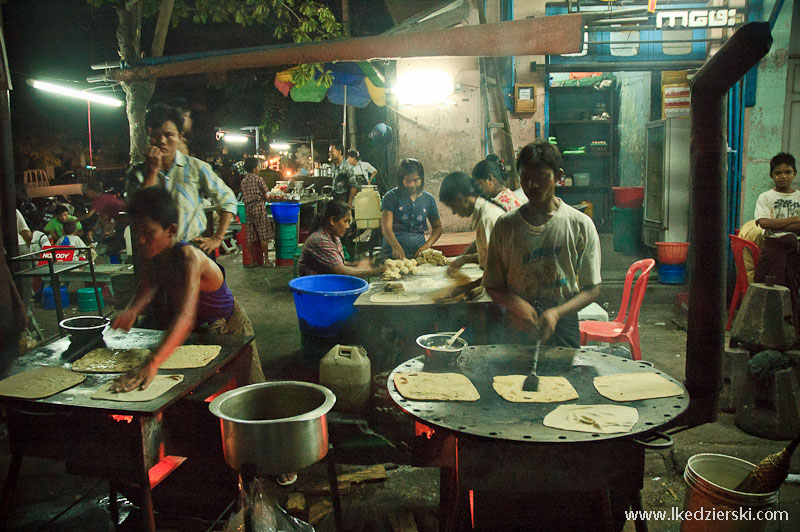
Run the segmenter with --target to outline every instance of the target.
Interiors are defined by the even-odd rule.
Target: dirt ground
[[[267,379],[315,377],[316,367],[302,362],[301,341],[292,297],[287,284],[292,275],[291,268],[266,269],[242,267],[239,254],[220,259],[226,269],[230,286],[247,311],[253,323]],[[24,462],[21,480],[16,490],[8,530],[68,530],[105,531],[114,529],[104,505],[108,493],[106,484],[98,479],[68,475],[62,465],[45,460],[30,459]],[[786,442],[766,440],[746,434],[735,426],[731,414],[720,414],[718,421],[674,434],[675,444],[671,449],[647,451],[643,494],[644,510],[671,512],[673,508],[681,509],[686,491],[683,475],[688,458],[699,453],[720,453],[755,462],[784,446]],[[388,464],[386,481],[356,485],[342,498],[347,531],[389,531],[389,516],[412,515],[419,531],[437,531],[439,474],[437,469]],[[679,381],[684,379],[686,331],[675,324],[672,305],[648,303],[647,297],[640,316],[642,357]],[[168,503],[158,514],[159,529],[168,530],[222,530],[222,524],[212,525],[219,512],[193,510]],[[765,525],[768,531],[800,531],[800,487],[784,484],[777,509],[788,512],[788,521],[772,520]],[[270,489],[283,504],[289,493],[326,480],[324,464],[318,464],[300,473],[300,482],[291,488],[277,488],[270,482]],[[334,531],[333,519],[324,498],[309,496],[307,506],[314,507],[315,529],[320,532]],[[680,530],[681,522],[654,518],[649,521],[650,532],[671,532]],[[54,332],[54,312],[37,309],[36,316],[47,331]],[[4,431],[0,449],[0,475],[7,469],[9,457],[8,441]],[[176,490],[193,488],[192,481],[175,481]],[[800,473],[800,457],[794,456],[792,473]],[[633,523],[629,521],[623,530],[634,531]],[[133,508],[123,507],[123,517]],[[213,486],[216,478],[204,480]],[[344,471],[354,470],[354,466],[346,466]]]

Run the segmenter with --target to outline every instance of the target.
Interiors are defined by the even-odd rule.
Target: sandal
[[[297,481],[298,477],[297,472],[282,474],[275,478],[276,483],[281,486],[288,486],[293,484]]]

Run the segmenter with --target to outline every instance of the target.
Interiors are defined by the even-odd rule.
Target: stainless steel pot
[[[231,390],[215,398],[209,406],[212,413],[220,418],[224,453],[226,461],[233,469],[240,470],[243,464],[255,465],[259,475],[264,476],[293,472],[311,465],[325,457],[328,450],[327,414],[336,402],[334,394],[325,387],[305,382],[293,381],[283,381],[255,384]]]

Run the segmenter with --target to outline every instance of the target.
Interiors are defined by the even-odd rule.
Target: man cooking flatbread
[[[158,347],[154,348],[142,365],[115,379],[114,392],[126,392],[137,388],[145,389],[155,377],[158,369],[194,330],[213,333],[254,335],[253,327],[243,308],[234,298],[225,280],[225,270],[198,249],[184,242],[175,242],[178,225],[178,208],[168,192],[160,187],[148,187],[137,191],[126,208],[132,222],[132,229],[143,258],[141,277],[134,297],[127,307],[112,321],[112,327],[128,331],[134,325],[139,315],[152,300],[157,291],[166,292],[165,303],[151,308],[156,323],[166,327],[166,334]],[[240,378],[240,384],[250,384],[265,381],[255,342],[251,344],[253,355],[249,374]]]
[[[517,161],[522,187],[530,202],[498,218],[492,232],[484,275],[484,285],[495,302],[505,309],[507,318],[512,327],[527,337],[515,339],[506,334],[505,343],[515,343],[537,338],[548,345],[580,347],[577,312],[599,296],[600,274],[600,248],[599,237],[591,218],[568,205],[555,195],[555,183],[563,174],[561,155],[557,147],[543,140],[538,140],[522,148]]]

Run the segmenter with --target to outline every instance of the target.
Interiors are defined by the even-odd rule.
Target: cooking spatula
[[[537,372],[538,363],[541,340],[537,338],[535,345],[535,354],[534,363],[529,375],[528,375],[523,383],[522,388],[522,392],[534,392],[538,391],[539,379]]]

